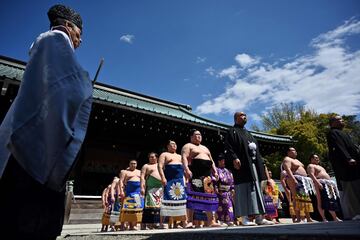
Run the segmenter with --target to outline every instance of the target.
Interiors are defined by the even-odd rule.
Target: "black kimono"
[[[347,133],[339,129],[332,128],[328,134],[327,139],[329,151],[329,159],[331,163],[336,176],[337,180],[348,181],[352,181],[360,178],[360,158],[359,147],[353,141]],[[347,161],[353,159],[357,161],[357,165],[349,165]]]
[[[327,137],[329,152],[329,158],[336,176],[338,187],[340,191],[340,201],[344,219],[360,218],[360,157],[359,148],[346,132],[336,128],[332,128],[328,134]],[[351,165],[347,162],[351,159],[357,160],[355,165]]]
[[[259,150],[258,144],[255,138],[251,134],[251,133],[244,128],[242,128],[236,124],[228,130],[227,135],[225,139],[226,161],[226,167],[233,172],[234,180],[234,184],[246,183],[256,181],[251,167],[253,161],[256,167],[259,180],[266,180],[265,170],[263,161],[260,155]],[[236,159],[240,159],[241,163],[240,170],[234,169],[233,162]],[[257,146],[257,147],[254,157],[252,151],[249,148],[249,143],[254,142]]]
[[[226,160],[226,166],[232,170],[234,179],[235,196],[234,201],[235,217],[264,214],[265,210],[262,192],[260,186],[260,181],[266,180],[264,164],[259,152],[259,148],[257,142],[251,134],[246,129],[239,126],[239,125],[235,125],[229,129],[225,140]],[[233,163],[234,159],[239,159],[241,162],[241,166],[239,170],[235,169]]]

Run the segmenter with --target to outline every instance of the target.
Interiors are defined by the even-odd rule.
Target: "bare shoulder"
[[[164,158],[168,157],[170,153],[168,152],[164,152],[162,153],[161,153],[160,157]]]
[[[285,158],[284,156],[283,163],[288,163],[292,161],[292,159],[290,157],[286,156]]]
[[[127,169],[121,170],[124,172],[120,173],[124,176],[129,176],[127,175],[131,172]]]
[[[308,164],[307,169],[311,169],[315,168],[315,165],[313,164]]]
[[[189,143],[185,144],[182,148],[182,152],[185,151],[187,151],[191,149],[192,147],[192,143]]]
[[[324,167],[320,165],[316,165],[317,168],[321,170],[325,170],[325,168]]]
[[[120,179],[114,179],[111,184],[111,187],[114,187],[119,183]]]
[[[190,143],[186,143],[183,147],[184,148],[192,148],[190,147],[194,144]]]

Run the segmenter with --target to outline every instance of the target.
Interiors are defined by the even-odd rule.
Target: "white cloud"
[[[216,74],[216,70],[211,66],[209,67],[206,69],[205,68],[205,72],[209,74],[210,76],[214,76]]]
[[[197,57],[196,62],[197,64],[205,62],[207,59],[206,57]]]
[[[245,68],[252,65],[257,64],[259,61],[259,59],[253,58],[249,55],[247,54],[242,53],[244,54],[238,54],[235,56],[235,60],[240,66]]]
[[[231,67],[224,69],[219,73],[219,77],[227,77],[231,79],[231,80],[235,80],[239,75],[239,71],[241,70],[234,65],[231,66]]]
[[[304,56],[298,56],[290,60],[283,61],[283,59],[275,60],[273,64],[260,61],[260,58],[254,58],[246,54],[237,54],[235,60],[240,66],[233,65],[219,72],[217,76],[229,78],[231,81],[227,83],[224,93],[207,100],[197,107],[196,111],[201,114],[210,114],[231,113],[241,110],[257,109],[261,111],[275,104],[286,102],[302,102],[308,107],[320,113],[336,112],[342,114],[360,114],[360,49],[352,49],[346,44],[349,36],[360,38],[360,20],[351,19],[335,29],[320,35],[309,44],[314,49],[311,54]],[[240,70],[250,66],[245,72]]]
[[[249,115],[249,118],[256,122],[260,122],[262,119],[260,115],[255,113],[253,113]]]
[[[315,47],[321,47],[333,44],[338,45],[342,43],[344,39],[342,38],[355,34],[359,34],[360,32],[360,22],[354,18],[351,18],[351,19],[347,21],[342,25],[333,30],[326,33],[320,35],[311,42],[311,45]]]
[[[120,37],[120,41],[121,41],[131,44],[133,43],[135,37],[136,36],[132,35],[126,34],[128,35],[124,35]]]
[[[212,96],[212,94],[210,93],[206,93],[208,94],[202,94],[203,99],[204,98],[208,98]]]
[[[246,82],[238,81],[236,84],[226,90],[227,91],[214,99],[206,101],[204,103],[197,107],[197,111],[204,114],[214,113],[217,114],[224,112],[232,113],[240,109],[244,109],[246,107],[245,103],[252,101],[251,96],[259,95],[264,91],[263,86],[259,85],[250,84]]]

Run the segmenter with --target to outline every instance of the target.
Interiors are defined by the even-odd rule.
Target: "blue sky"
[[[47,30],[49,25],[46,12],[54,3],[62,3],[71,6],[82,15],[84,26],[83,43],[76,53],[81,64],[94,76],[101,56],[106,59],[98,81],[140,93],[175,102],[191,105],[194,112],[204,117],[229,124],[233,123],[232,116],[235,111],[244,111],[248,113],[250,121],[249,126],[257,121],[260,115],[276,104],[284,102],[300,102],[319,113],[333,112],[360,115],[360,1],[354,0],[247,0],[186,0],[182,1],[166,0],[158,0],[100,1],[51,1],[30,1],[4,0],[1,5],[0,14],[0,54],[26,61],[29,47],[38,34]]]

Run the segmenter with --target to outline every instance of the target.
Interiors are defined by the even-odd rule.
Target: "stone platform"
[[[153,239],[171,240],[186,239],[188,240],[193,239],[200,240],[204,239],[223,240],[283,240],[287,239],[294,240],[332,240],[339,239],[360,240],[360,221],[329,222],[325,223],[320,222],[312,223],[299,223],[295,224],[291,223],[289,219],[280,219],[283,223],[270,226],[256,226],[248,227],[242,226],[211,228],[189,229],[173,229],[130,231],[100,232],[101,224],[81,224],[65,225],[62,234],[58,239],[95,239],[108,240],[113,239],[126,240],[130,239],[134,240]]]

